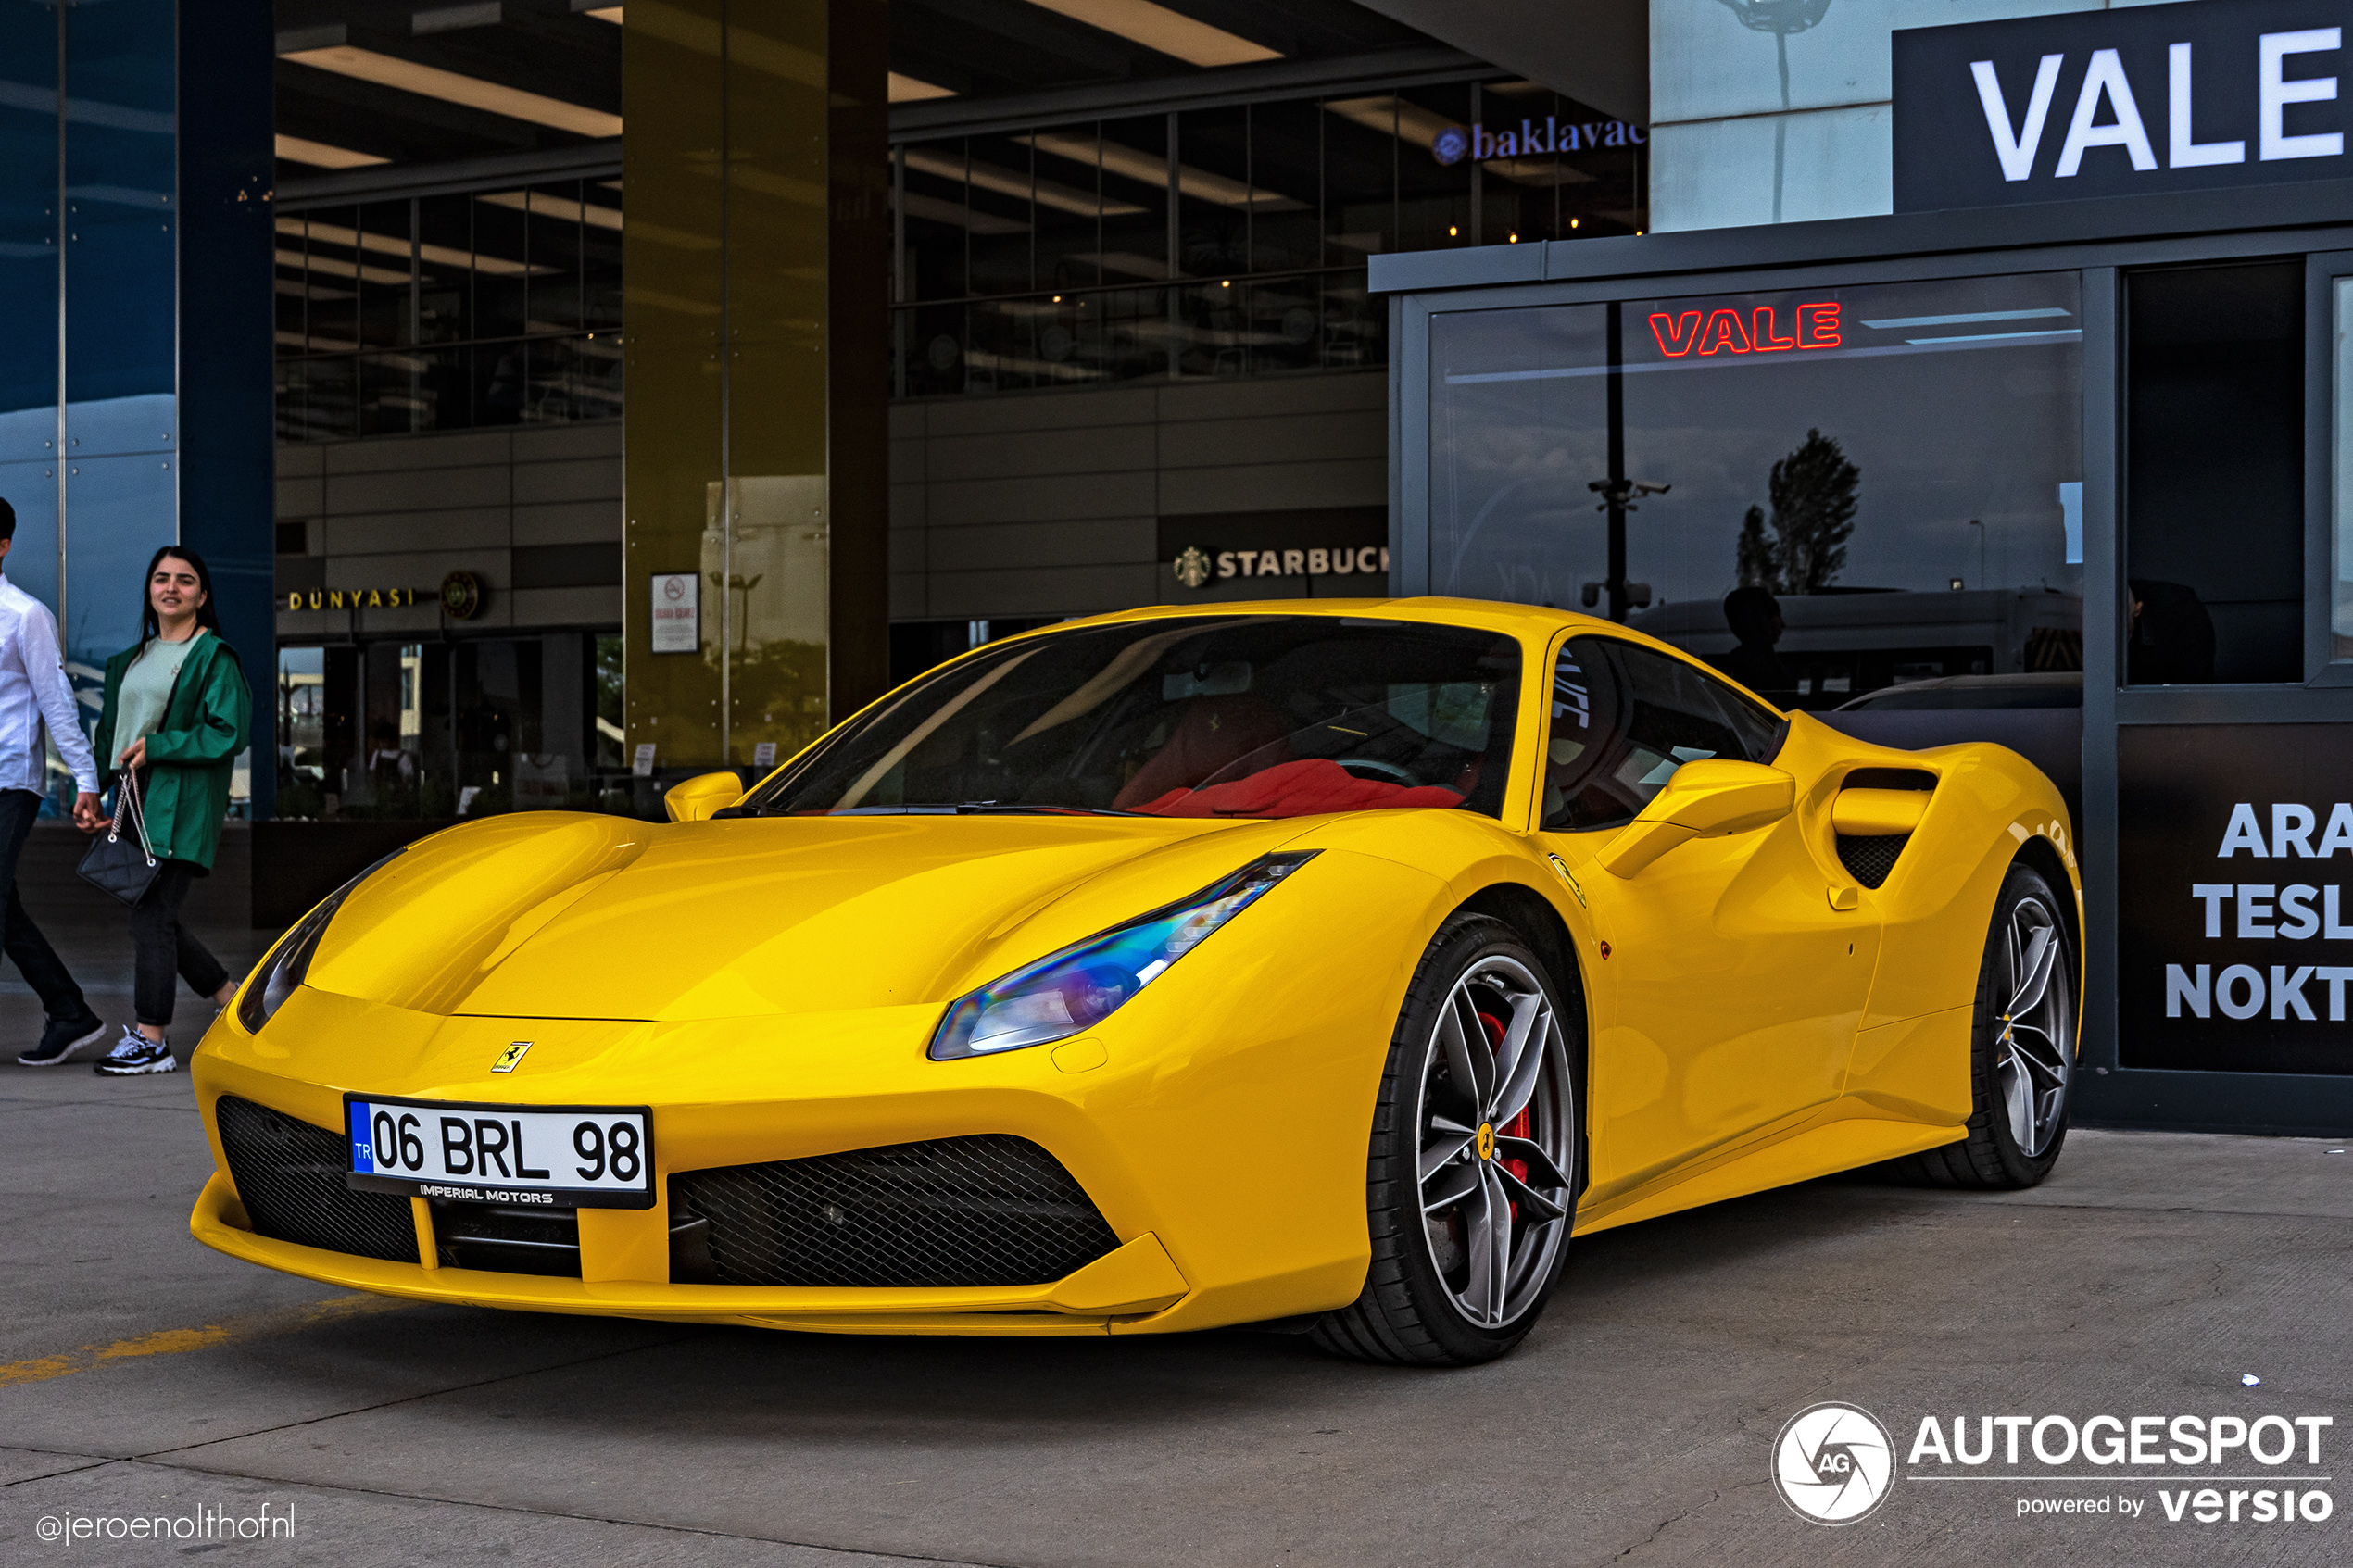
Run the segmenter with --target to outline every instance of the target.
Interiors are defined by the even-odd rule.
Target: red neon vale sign
[[[1780,332],[1780,309],[1773,307],[1758,307],[1747,314],[1734,308],[1651,314],[1648,320],[1661,354],[1667,357],[1763,354],[1837,347],[1840,344],[1840,304],[1834,301],[1800,303],[1790,311],[1792,331]]]

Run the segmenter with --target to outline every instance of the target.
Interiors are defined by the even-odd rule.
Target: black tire
[[[1310,1332],[1315,1344],[1332,1353],[1366,1361],[1432,1366],[1477,1364],[1504,1355],[1529,1333],[1561,1276],[1577,1185],[1579,1098],[1572,1065],[1584,1050],[1584,1019],[1562,1007],[1560,989],[1536,954],[1510,927],[1488,916],[1457,914],[1442,924],[1417,968],[1393,1035],[1372,1126],[1365,1183],[1372,1258],[1363,1292],[1350,1307],[1324,1314]],[[1474,1097],[1490,1106],[1469,1143],[1433,1170],[1432,1185],[1463,1177],[1470,1186],[1453,1206],[1426,1221],[1419,1167],[1428,1133],[1434,1148],[1454,1134],[1430,1131],[1427,1118],[1474,1101],[1456,1098],[1457,1061],[1477,1073],[1459,1043],[1450,1049],[1442,1027],[1456,993],[1507,998],[1525,978],[1533,983],[1544,1012],[1533,1011],[1513,1060],[1525,1063],[1536,1051],[1524,1113],[1496,1128],[1493,1111],[1508,1102],[1517,1073],[1498,1071],[1497,1021],[1482,1005],[1471,1004],[1485,1029],[1487,1080],[1504,1082]],[[1497,1194],[1509,1218],[1494,1248],[1485,1248]],[[1439,1254],[1452,1237],[1458,1252],[1447,1266],[1468,1282],[1457,1287],[1441,1270]],[[1489,1272],[1471,1278],[1484,1256]],[[1489,1322],[1472,1315],[1483,1301]]]
[[[1972,1105],[1966,1139],[1893,1162],[1897,1173],[1925,1185],[1986,1190],[2027,1188],[2040,1184],[2054,1167],[2065,1143],[2076,1055],[2075,1010],[2080,969],[2064,903],[2043,874],[2023,861],[2012,864],[1996,901],[1981,965],[1970,1050]],[[2057,948],[2048,982],[2056,995],[2056,1066],[2060,1074],[2056,1111],[2042,1110],[2039,1098],[2050,1091],[2053,1065],[2032,1041],[2043,1029],[2025,1029],[2016,1052],[2005,1042],[2006,1010],[2017,993],[2011,983],[2009,947],[2024,910],[2037,906],[2048,922],[2049,944]],[[2020,1137],[2007,1089],[2020,1079],[2038,1087],[2027,1141]]]

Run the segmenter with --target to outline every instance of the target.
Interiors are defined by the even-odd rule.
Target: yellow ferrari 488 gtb
[[[853,1332],[1116,1335],[1271,1323],[1372,1361],[1463,1364],[1507,1351],[1544,1309],[1572,1236],[1872,1162],[1906,1159],[1918,1178],[1981,1187],[2034,1184],[2059,1154],[2074,1064],[2081,900],[2067,809],[2048,780],[1994,745],[1890,751],[1770,708],[1692,659],[1604,621],[1497,603],[1414,600],[1280,603],[1107,615],[988,645],[931,671],[843,722],[747,794],[729,773],[678,785],[667,824],[552,811],[503,816],[442,832],[372,867],[284,935],[196,1051],[194,1080],[217,1164],[191,1221],[199,1240],[256,1263],[361,1290],[485,1306]]]

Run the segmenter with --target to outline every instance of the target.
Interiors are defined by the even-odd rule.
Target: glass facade
[[[1734,652],[1723,600],[1743,584],[1775,595],[1784,624],[1775,665],[1743,672],[1750,684],[1803,706],[1831,706],[1896,681],[2081,670],[2082,309],[2075,273],[2057,273],[1446,313],[1432,317],[1428,384],[1431,416],[1429,591],[1593,609],[1606,601],[1616,540],[1631,623],[1723,660]]]
[[[2035,12],[2089,8],[2071,0],[1654,0],[1649,9],[1651,113],[1659,123],[1660,169],[1655,202],[1657,232],[1823,220],[1890,211],[1892,194],[1889,115],[1892,31]]]
[[[725,51],[708,51],[673,31],[631,25],[628,100],[648,105],[624,151],[636,205],[627,236],[632,306],[628,346],[634,401],[623,439],[627,484],[623,621],[627,633],[626,745],[667,778],[722,765],[763,770],[821,733],[851,655],[871,642],[879,690],[887,611],[880,602],[883,495],[859,488],[887,465],[885,368],[870,333],[842,351],[833,322],[880,319],[888,261],[881,56],[865,62],[875,93],[862,104],[827,95],[823,78],[774,71],[777,59],[831,56],[843,80],[860,80],[854,53],[879,40],[830,37],[826,12],[700,3],[697,8],[728,40]],[[845,582],[869,580],[877,593],[837,613]],[[857,526],[834,530],[837,510]]]
[[[2329,657],[2332,663],[2353,662],[2353,278],[2339,277],[2331,279],[2331,412],[2332,520],[2330,555]]]
[[[1524,82],[1467,82],[1208,107],[908,143],[894,153],[897,211],[893,395],[902,396],[987,393],[1161,379],[1236,377],[1378,367],[1387,362],[1386,307],[1366,293],[1366,257],[1387,252],[1638,232],[1643,224],[1644,132]]]
[[[277,428],[281,441],[298,441],[618,418],[623,406],[621,180],[590,178],[283,211],[277,217]]]
[[[2294,236],[2309,249],[2282,256],[2275,230],[2085,242],[2086,210],[2052,204],[2040,239],[1988,255],[1975,214],[1955,211],[1838,232],[1839,253],[1757,270],[1717,295],[1667,294],[1659,280],[1709,269],[1719,241],[1667,235],[1635,250],[1641,274],[1527,284],[1502,267],[1480,282],[1402,295],[1406,343],[1428,347],[1400,382],[1403,589],[1599,608],[1706,659],[1779,705],[1822,709],[1823,724],[1945,771],[1953,743],[1998,743],[2037,766],[2068,809],[2040,830],[2083,877],[2085,986],[2080,1085],[2090,1114],[2188,1126],[2309,1127],[2343,1119],[2350,1062],[2343,1010],[2319,982],[2343,956],[2325,861],[2353,835],[2342,791],[2353,717],[2353,525],[2350,313],[2353,250],[2332,230]],[[1732,746],[1662,700],[1655,754],[1724,756]],[[1572,780],[1550,776],[1545,812],[1575,816]],[[1931,237],[1963,253],[1918,254]],[[1597,806],[1603,822],[1638,801]]]
[[[2123,274],[2125,412],[2124,554],[2128,591],[2125,681],[2134,686],[2297,682],[2305,665],[2305,264],[2287,258],[2196,267],[2135,270]],[[2228,530],[2229,548],[2216,549],[2218,526]]]
[[[94,726],[103,660],[137,637],[142,571],[154,547],[180,537],[178,425],[179,173],[174,68],[178,44],[174,0],[119,0],[105,6],[45,6],[13,0],[0,6],[0,52],[9,79],[0,97],[0,283],[8,306],[0,315],[0,491],[19,518],[6,577],[57,611],[68,662]],[[70,784],[53,768],[53,795]]]
[[[641,812],[660,808],[629,772],[621,748],[621,637],[616,633],[572,633],[523,637],[281,648],[276,671],[277,815],[289,818],[452,820],[536,809]]]

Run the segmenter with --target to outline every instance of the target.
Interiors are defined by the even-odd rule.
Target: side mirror
[[[1632,878],[1662,856],[1693,838],[1722,836],[1765,827],[1789,815],[1794,805],[1794,777],[1775,768],[1742,761],[1708,759],[1684,763],[1638,817],[1605,846],[1597,858],[1604,869],[1621,878]]]
[[[665,808],[671,820],[679,822],[699,822],[708,819],[715,812],[740,798],[745,792],[740,778],[733,771],[718,771],[692,777],[671,788],[664,796]]]

